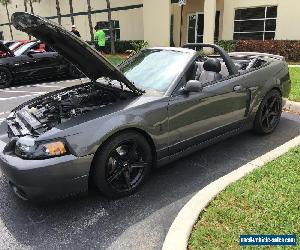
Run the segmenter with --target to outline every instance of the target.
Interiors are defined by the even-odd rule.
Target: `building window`
[[[97,27],[101,29],[105,32],[108,41],[109,40],[110,40],[109,23],[108,21],[100,21],[102,22],[97,22]],[[119,21],[115,20],[112,20],[114,36],[115,40],[120,40],[120,26]]]
[[[0,31],[0,40],[4,40],[3,33],[3,31]]]
[[[277,6],[268,6],[264,7],[258,7],[242,9],[235,9],[234,32],[234,39],[237,40],[250,40],[248,39],[257,40],[271,40],[275,38],[276,25],[277,13]]]

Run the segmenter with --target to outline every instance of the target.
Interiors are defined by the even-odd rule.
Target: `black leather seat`
[[[221,64],[219,60],[214,58],[210,58],[206,60],[203,65],[203,70],[200,75],[198,80],[202,83],[210,82],[215,81],[222,79],[222,74],[220,74],[221,68],[222,70]]]

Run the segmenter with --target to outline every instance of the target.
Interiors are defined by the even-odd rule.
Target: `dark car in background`
[[[283,57],[258,53],[241,53],[227,54],[221,47],[211,44],[189,44],[182,48],[148,48],[141,51],[116,68],[94,49],[77,37],[51,21],[26,13],[15,13],[12,17],[12,23],[16,28],[44,41],[78,67],[90,80],[89,82],[56,91],[29,101],[14,109],[2,125],[7,128],[7,134],[0,139],[0,166],[15,193],[23,199],[49,199],[60,198],[88,191],[89,182],[93,182],[105,196],[116,198],[131,194],[137,190],[148,176],[152,168],[164,165],[170,162],[221,140],[251,129],[261,134],[270,134],[276,129],[281,117],[283,101],[289,94],[290,86],[288,66]],[[196,51],[205,47],[213,48],[217,53],[208,57]]]
[[[80,71],[65,59],[58,53],[41,41],[30,41],[23,44],[13,51],[8,47],[2,43],[0,43],[0,50],[5,53],[5,57],[0,58],[0,88],[5,88],[11,86],[16,82],[21,83],[31,80],[38,80],[52,78],[68,77],[75,78],[81,75]],[[14,47],[14,44],[10,45]]]
[[[14,51],[16,50],[23,45],[29,42],[28,40],[10,40],[8,41],[0,41],[0,43],[1,43],[7,47],[10,51]],[[0,49],[0,58],[2,57],[6,57],[8,55],[6,51]]]

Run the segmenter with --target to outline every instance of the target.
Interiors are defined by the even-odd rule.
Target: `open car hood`
[[[5,45],[0,41],[0,58],[2,54],[10,54],[10,55],[14,56],[14,53]]]
[[[23,12],[17,12],[12,15],[12,22],[15,28],[28,34],[33,36],[49,45],[73,64],[79,68],[87,77],[94,81],[101,77],[107,77],[125,84],[130,90],[137,94],[141,94],[143,92],[135,87],[121,72],[94,49],[85,42],[59,25],[44,18]]]

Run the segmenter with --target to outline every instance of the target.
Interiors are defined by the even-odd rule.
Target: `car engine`
[[[81,85],[68,88],[62,91],[58,91],[42,97],[35,99],[24,106],[12,116],[7,118],[7,120],[9,127],[13,132],[13,136],[22,136],[28,134],[40,134],[59,124],[64,122],[72,118],[86,113],[93,110],[108,106],[120,100],[124,100],[128,97],[125,92],[111,89],[92,83]]]

